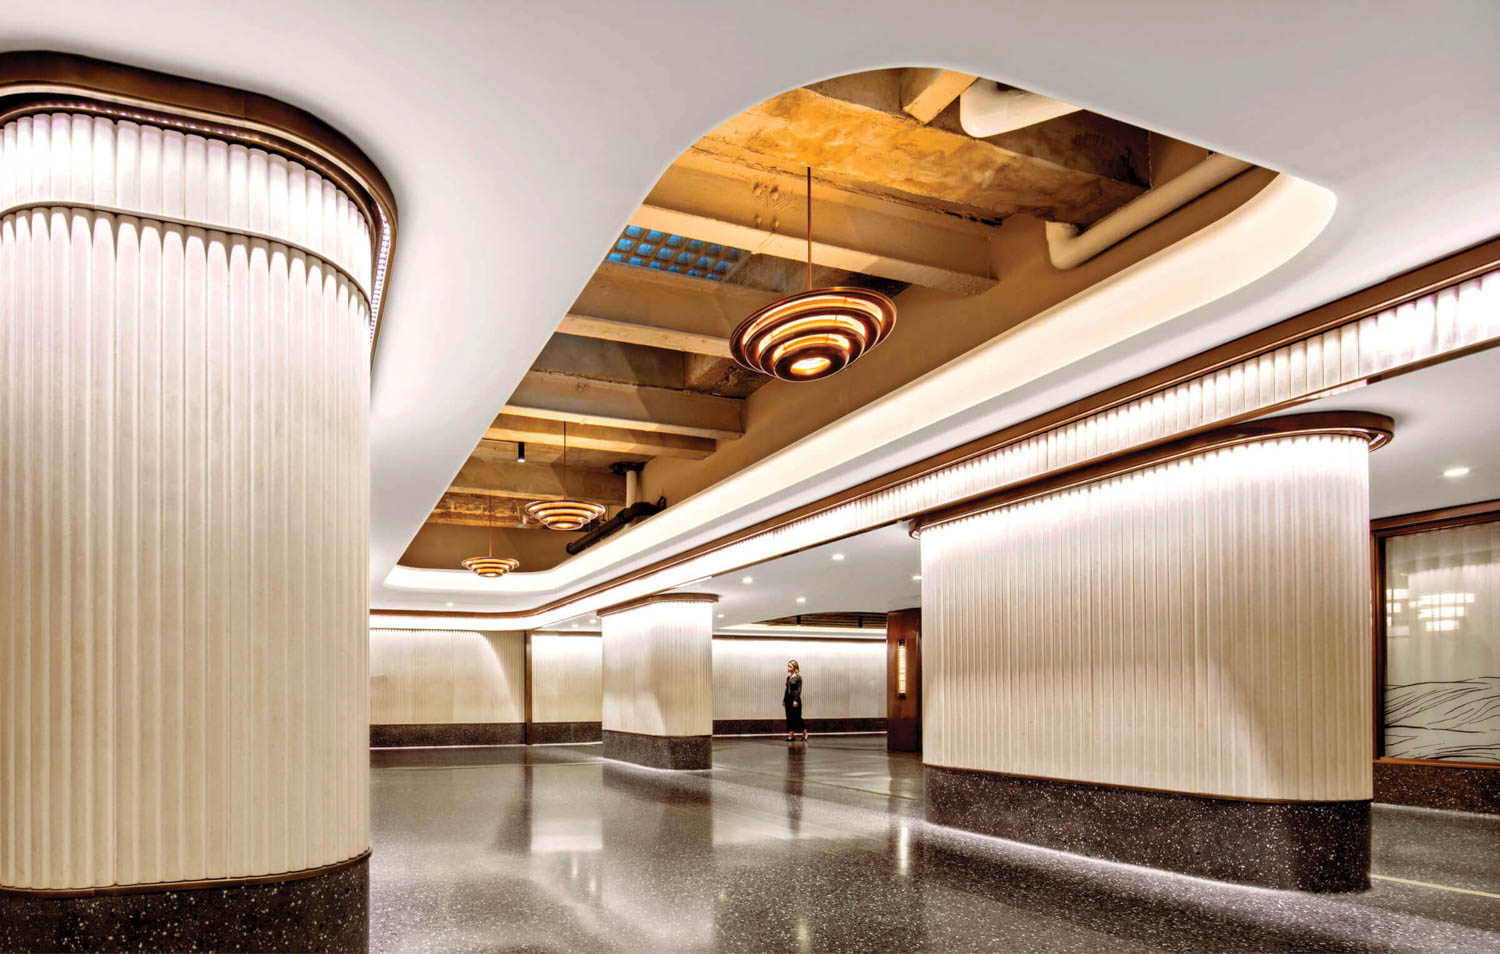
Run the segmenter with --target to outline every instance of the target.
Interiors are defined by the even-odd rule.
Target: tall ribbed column
[[[78,111],[16,117],[0,135],[0,659],[0,887],[64,891],[271,875],[332,865],[358,856],[368,848],[367,764],[368,354],[371,225],[339,187],[298,162],[226,139]]]
[[[718,598],[714,595],[669,593],[600,611],[603,635],[603,735],[605,756],[659,768],[704,769],[711,767],[712,703],[712,609]]]
[[[1367,437],[1338,431],[1240,443],[1172,459],[923,528],[924,737],[929,819],[1017,840],[1224,879],[1284,887],[1337,889],[1365,883],[1368,859],[1368,801],[1371,796],[1368,484]]]

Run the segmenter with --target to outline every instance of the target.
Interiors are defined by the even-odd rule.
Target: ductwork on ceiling
[[[1252,167],[1251,163],[1218,154],[1210,154],[1207,158],[1165,183],[1142,194],[1081,232],[1075,224],[1050,222],[1045,226],[1051,264],[1058,269],[1072,269],[1221,184]]]
[[[1190,170],[1141,195],[1082,232],[1075,224],[1048,222],[1046,230],[1050,261],[1058,269],[1072,269],[1251,167],[1250,163],[1213,153]],[[979,79],[960,95],[960,123],[965,133],[976,138],[998,135],[1079,111],[1079,107],[1024,90],[1003,87],[994,81]]]
[[[659,497],[655,503],[644,501],[632,503],[621,510],[613,517],[601,523],[593,530],[578,539],[568,543],[565,548],[570,555],[576,555],[618,531],[635,520],[651,516],[665,509],[666,502],[664,497]]]
[[[1026,127],[1078,111],[1079,107],[1024,90],[1005,88],[990,80],[979,79],[968,87],[960,96],[960,124],[966,134],[976,138],[984,138]]]

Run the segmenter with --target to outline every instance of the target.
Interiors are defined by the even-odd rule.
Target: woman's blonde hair
[[[794,659],[788,661],[788,666],[793,669],[794,672],[800,673],[800,666],[798,662]]]

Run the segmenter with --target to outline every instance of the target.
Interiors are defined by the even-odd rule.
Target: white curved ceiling
[[[1107,0],[821,4],[775,0],[736,7],[688,2],[636,5],[579,0],[561,4],[331,0],[210,5],[181,0],[131,3],[63,0],[8,7],[0,17],[0,46],[78,52],[256,90],[307,108],[353,137],[385,172],[398,198],[401,232],[372,391],[372,598],[376,605],[415,605],[379,585],[591,273],[603,249],[674,156],[720,120],[779,92],[821,78],[881,66],[935,65],[999,79],[1319,183],[1339,197],[1332,223],[1302,255],[1247,288],[1069,366],[963,417],[781,496],[783,506],[836,489],[856,471],[888,469],[900,457],[936,450],[1334,298],[1500,232],[1500,70],[1494,65],[1500,6],[1487,1],[1418,4],[1307,2],[1273,15],[1255,4],[1118,3]]]

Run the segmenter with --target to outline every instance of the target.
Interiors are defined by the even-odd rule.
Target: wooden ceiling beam
[[[712,439],[656,431],[578,424],[570,424],[567,430],[568,447],[612,452],[639,459],[663,457],[697,460],[705,459],[716,450],[716,442]],[[502,414],[495,419],[485,437],[492,440],[558,446],[562,444],[562,421]]]
[[[546,371],[528,371],[503,410],[504,414],[590,425],[679,434],[701,438],[726,439],[742,435],[742,400],[687,391],[603,381]]]
[[[901,109],[924,125],[929,123],[979,78],[975,75],[965,74],[954,71],[934,68],[908,68],[901,71]]]

